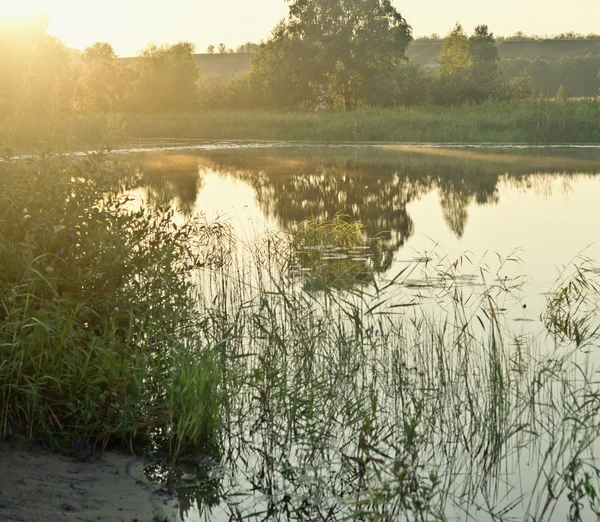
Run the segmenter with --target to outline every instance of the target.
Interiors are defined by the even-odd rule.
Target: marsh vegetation
[[[427,252],[406,250],[420,225],[411,220],[411,203],[439,190],[445,225],[457,239],[468,235],[468,207],[501,204],[504,180],[527,191],[546,175],[593,181],[598,170],[594,149],[544,151],[439,149],[258,147],[235,150],[229,145],[199,152],[148,153],[140,155],[36,158],[2,162],[0,172],[4,188],[0,240],[2,258],[0,344],[3,356],[0,371],[3,436],[34,438],[79,454],[119,442],[155,455],[148,476],[167,482],[178,491],[182,518],[313,520],[331,519],[504,520],[517,518],[586,520],[598,512],[598,403],[597,372],[599,273],[590,260],[576,259],[542,295],[532,291],[522,252],[449,254],[434,246]],[[254,225],[254,234],[242,236],[233,218],[206,219],[199,195],[211,175],[250,187],[269,226]]]

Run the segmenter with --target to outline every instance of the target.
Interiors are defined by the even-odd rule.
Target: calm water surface
[[[536,336],[548,295],[560,274],[587,259],[600,262],[600,147],[567,148],[403,146],[388,145],[328,146],[259,143],[240,146],[233,144],[188,145],[183,149],[140,151],[123,157],[139,173],[139,193],[149,199],[169,200],[183,216],[200,215],[230,224],[239,243],[248,246],[269,231],[294,232],[305,219],[332,219],[339,211],[364,225],[366,236],[379,238],[384,252],[377,279],[380,286],[409,266],[447,267],[456,263],[463,267],[465,288],[477,281],[477,285],[515,281],[518,288],[502,312],[518,337],[520,331]],[[293,440],[275,412],[264,413],[259,402],[249,408],[257,413],[231,420],[219,455],[192,458],[181,470],[197,473],[201,484],[179,490],[182,520],[277,519],[335,519],[347,513],[349,491],[360,489],[367,480],[382,481],[383,464],[394,445],[386,439],[385,455],[372,460],[380,466],[376,480],[366,471],[349,473],[348,446],[357,434],[342,424],[334,429],[336,415],[309,418],[316,422],[333,424],[325,439],[297,434]],[[556,470],[567,446],[549,458],[543,454],[563,424],[550,413],[545,419],[553,418],[557,427],[523,428],[537,443],[505,433],[497,438],[511,438],[511,444],[474,448],[477,437],[490,442],[494,434],[480,435],[495,425],[500,435],[502,418],[470,431],[470,443],[433,427],[419,451],[419,470],[438,470],[447,495],[442,503],[450,520],[528,520],[526,513],[537,513],[539,520],[564,520],[570,508],[565,496],[558,502],[555,515],[543,510],[547,492],[540,481],[550,460]],[[430,301],[420,303],[429,311],[444,305],[419,268],[406,279],[401,294],[422,297],[428,288]],[[405,384],[383,389],[382,409],[399,415],[390,428],[403,422],[398,407]],[[380,361],[389,357],[389,366],[396,363],[383,342],[372,344]],[[552,359],[556,345],[536,347],[544,360]],[[425,494],[414,477],[406,497]],[[462,414],[459,403],[447,419],[449,427]],[[533,376],[523,389],[516,385],[515,394],[530,390]],[[433,513],[422,514],[414,520],[433,520]],[[481,416],[496,415],[500,408],[491,408]],[[594,441],[585,458],[600,447]],[[597,360],[589,346],[585,358]],[[307,433],[314,434],[317,427],[306,425]],[[471,417],[463,423],[480,426]],[[358,494],[354,508],[364,500]],[[494,450],[503,458],[491,459]],[[150,475],[160,478],[158,467]]]
[[[382,236],[389,258],[381,278],[392,277],[404,265],[424,256],[454,261],[466,253],[474,267],[484,264],[494,265],[497,258],[518,257],[520,261],[514,272],[529,278],[524,297],[532,302],[531,314],[538,314],[542,301],[537,298],[550,289],[563,269],[581,256],[600,262],[599,230],[600,216],[600,148],[504,148],[372,145],[368,146],[295,146],[287,144],[248,144],[239,148],[226,144],[197,149],[146,152],[134,156],[132,161],[143,175],[145,190],[150,198],[167,197],[185,214],[199,213],[209,220],[218,219],[231,224],[238,239],[250,242],[267,230],[293,231],[304,219],[331,219],[340,211],[361,222],[370,236]]]

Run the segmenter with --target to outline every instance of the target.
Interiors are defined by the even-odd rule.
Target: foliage
[[[404,53],[411,38],[411,28],[389,0],[369,0],[332,2],[328,0],[294,0],[290,5],[289,19],[276,27],[270,40],[259,47],[254,56],[251,74],[259,92],[263,92],[276,105],[315,107],[321,105],[346,109],[354,108],[364,102],[369,88],[405,60]]]
[[[503,60],[502,65],[502,71],[504,78],[509,80],[523,74],[528,74],[532,80],[532,87],[538,92],[548,97],[554,97],[562,84],[567,89],[571,96],[578,97],[595,97],[600,89],[600,80],[597,75],[600,68],[600,55],[593,55],[589,54],[584,56],[563,57],[558,60],[551,60],[543,58],[538,58],[531,60],[524,58],[517,58],[510,60]]]
[[[136,64],[139,77],[136,84],[132,101],[132,107],[137,110],[146,110],[150,106],[156,111],[178,111],[193,110],[198,107],[199,81],[199,74],[193,57],[194,45],[188,42],[181,42],[176,44],[160,46],[151,45],[141,52]]]
[[[476,26],[473,36],[467,37],[461,25],[457,24],[443,42],[440,57],[440,67],[438,71],[438,81],[435,86],[434,93],[434,99],[441,103],[452,103],[468,101],[480,102],[486,99],[502,97],[503,91],[503,85],[500,70],[500,61],[494,37],[486,25]]]
[[[520,101],[531,99],[535,91],[533,87],[533,78],[526,72],[522,71],[516,76],[510,79],[506,85],[506,94],[509,99]]]
[[[481,99],[492,97],[498,92],[501,87],[502,81],[500,69],[500,60],[494,36],[488,29],[487,25],[481,25],[476,27],[474,33],[469,39],[469,46],[472,59],[472,68],[471,72],[473,84],[481,91]]]
[[[45,158],[0,164],[2,187],[0,211],[0,347],[2,354],[0,369],[0,434],[23,434],[65,447],[103,445],[115,438],[129,444],[137,437],[147,437],[160,429],[178,444],[212,436],[216,427],[218,404],[216,394],[205,391],[214,388],[216,374],[210,363],[211,354],[189,339],[193,319],[189,272],[199,265],[208,263],[201,248],[209,236],[197,221],[176,225],[171,208],[140,205],[119,188],[118,172],[104,158],[92,154],[84,161]],[[191,386],[205,402],[194,413],[181,404],[187,397],[172,393],[173,387]],[[178,367],[187,367],[185,374],[171,375]],[[192,362],[200,356],[207,362],[201,367]]]
[[[297,0],[289,2],[290,17],[276,26],[270,39],[259,45],[249,42],[237,49],[242,52],[252,51],[251,72],[216,84],[202,84],[190,43],[147,47],[136,59],[119,59],[109,43],[97,42],[82,54],[68,49],[46,33],[47,22],[41,17],[10,27],[0,35],[0,47],[11,51],[0,53],[0,128],[3,143],[16,144],[45,141],[64,148],[71,147],[76,139],[82,143],[98,143],[98,128],[91,121],[104,121],[102,114],[130,112],[192,112],[198,109],[226,109],[345,110],[372,107],[395,107],[434,103],[445,105],[510,99],[527,100],[537,92],[551,98],[562,84],[572,97],[597,95],[600,85],[598,56],[565,57],[554,62],[540,58],[533,61],[518,59],[503,62],[501,75],[495,38],[485,25],[478,26],[469,38],[458,23],[443,43],[437,77],[406,60],[405,51],[411,39],[411,28],[388,0],[369,0],[334,2],[327,0]],[[562,130],[554,139],[559,142],[574,133],[564,130],[572,124],[568,119],[561,122]],[[540,130],[539,124],[532,139],[538,140]],[[229,51],[221,43],[220,52]],[[353,129],[355,137],[364,134]]]
[[[448,83],[459,85],[469,80],[472,71],[473,61],[469,40],[462,26],[458,22],[456,25],[444,40],[439,60],[440,64],[438,72],[438,77]]]
[[[87,112],[102,112],[119,111],[126,108],[131,86],[135,77],[134,71],[128,67],[118,62],[117,56],[110,44],[101,42],[97,42],[85,50],[82,57],[83,65],[83,70],[77,84],[77,92],[74,103],[76,110]]]
[[[565,85],[561,85],[558,90],[556,96],[556,101],[560,103],[562,103],[566,102],[569,98],[569,94],[567,90],[564,86]]]
[[[251,53],[257,50],[259,46],[260,45],[252,42],[245,42],[247,43],[241,45],[236,48],[236,52],[239,53]]]

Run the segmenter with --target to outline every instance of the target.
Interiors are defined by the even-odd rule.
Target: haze
[[[150,42],[169,43],[185,40],[193,42],[201,53],[208,45],[223,42],[229,47],[235,47],[247,41],[257,42],[268,37],[275,24],[287,14],[287,3],[283,0],[224,0],[217,2],[205,0],[140,1],[106,0],[102,2],[87,0],[22,0],[18,2],[2,0],[0,11],[3,15],[20,16],[36,11],[46,13],[50,19],[50,33],[58,37],[70,47],[82,49],[97,41],[109,41],[120,56],[133,55]],[[467,28],[486,22],[495,34],[508,35],[521,31],[530,34],[555,34],[571,30],[582,33],[597,32],[597,21],[600,17],[600,3],[594,0],[572,0],[566,9],[558,9],[546,0],[506,0],[502,2],[470,0],[457,0],[453,2],[442,0],[408,0],[393,2],[412,26],[416,36],[434,33],[445,35],[458,20]]]

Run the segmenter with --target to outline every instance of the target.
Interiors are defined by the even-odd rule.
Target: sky
[[[222,42],[233,48],[247,41],[258,42],[269,37],[271,30],[288,12],[285,0],[11,0],[0,0],[0,16],[23,16],[35,11],[47,14],[50,19],[49,32],[58,37],[69,47],[81,49],[97,41],[106,41],[112,44],[118,55],[131,57],[150,43],[163,44],[186,40],[196,43],[197,52],[204,52],[209,45],[217,45]],[[482,23],[487,24],[496,35],[510,35],[520,31],[530,34],[550,35],[573,30],[580,33],[600,32],[600,0],[572,0],[566,4],[554,0],[397,0],[393,2],[413,28],[414,35],[446,34],[458,20],[469,30]]]

